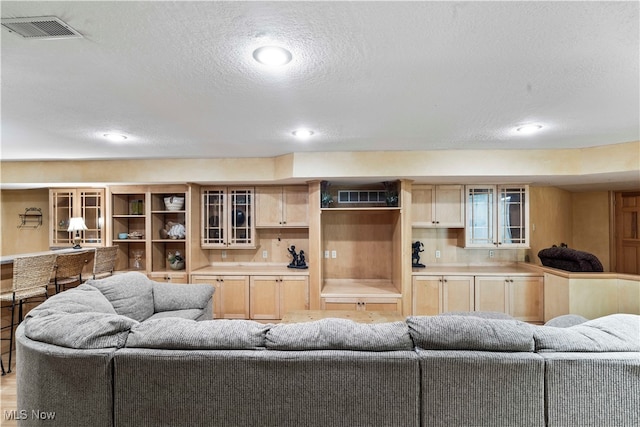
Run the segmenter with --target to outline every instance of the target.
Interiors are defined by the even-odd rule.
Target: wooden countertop
[[[459,275],[490,276],[496,275],[505,276],[539,276],[544,273],[535,269],[529,264],[520,263],[500,264],[496,263],[495,265],[490,265],[486,264],[480,265],[430,265],[424,268],[412,268],[412,276],[425,275]]]
[[[561,277],[571,279],[623,279],[635,281],[640,281],[640,275],[635,275],[626,273],[606,272],[572,272],[554,268],[547,267],[539,265],[528,264],[528,267],[535,271],[539,271],[541,274],[546,273],[552,274]]]
[[[38,252],[19,254],[11,255],[7,255],[0,257],[0,264],[13,264],[13,259],[20,257],[26,257],[42,255],[53,254],[59,254],[75,252],[91,251],[95,251],[95,247],[84,247],[80,249],[67,248]]]
[[[278,275],[290,275],[309,276],[309,269],[300,269],[288,268],[286,264],[258,263],[216,263],[209,266],[192,271],[190,275]]]

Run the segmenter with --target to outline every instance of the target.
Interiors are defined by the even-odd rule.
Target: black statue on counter
[[[423,247],[424,247],[422,243],[419,241],[417,241],[412,244],[412,267],[415,268],[424,268],[425,266],[426,265],[420,263],[420,257],[419,253],[424,251]]]
[[[290,268],[303,269],[307,269],[308,267],[306,264],[305,255],[302,249],[298,255],[295,249],[296,249],[294,245],[291,245],[287,252],[291,253],[292,259],[291,263],[286,267]]]

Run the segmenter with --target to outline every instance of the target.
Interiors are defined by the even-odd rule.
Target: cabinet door
[[[360,304],[359,300],[356,298],[322,298],[322,310],[340,310],[355,311],[359,310]]]
[[[184,284],[188,283],[188,278],[186,272],[180,273],[158,272],[154,273],[150,273],[147,275],[149,279],[158,282],[178,284]]]
[[[504,313],[508,313],[507,278],[498,276],[481,276],[475,278],[475,311],[491,311]]]
[[[279,291],[281,279],[275,276],[252,276],[250,280],[250,319],[280,319],[280,306]]]
[[[309,194],[307,186],[284,186],[282,189],[282,209],[283,213],[282,218],[283,225],[289,227],[308,227],[309,223],[308,218],[308,202]]]
[[[278,186],[271,186],[267,187],[256,187],[256,227],[278,227],[282,226],[283,219],[282,204],[282,187]]]
[[[254,192],[253,188],[229,188],[228,192],[229,202],[228,220],[226,224],[228,230],[226,243],[228,248],[255,248],[255,235]]]
[[[442,289],[441,293],[442,297],[442,304],[440,312],[460,312],[474,311],[474,278],[471,276],[445,276],[442,280]]]
[[[202,201],[201,228],[201,246],[204,248],[226,248],[226,243],[227,203],[226,192],[226,188],[208,188],[201,191]]]
[[[442,280],[442,276],[413,276],[413,315],[438,315],[441,311],[442,289],[441,284]]]
[[[50,215],[50,238],[49,244],[51,247],[60,246],[72,246],[72,233],[67,231],[70,218],[74,216],[74,206],[76,195],[75,191],[71,189],[49,189]]]
[[[279,319],[289,312],[299,310],[308,310],[309,306],[309,281],[307,277],[283,276],[280,283],[280,314]]]
[[[509,279],[509,314],[519,320],[531,322],[544,322],[543,294],[544,290],[544,282],[543,277],[514,277]]]
[[[435,227],[435,219],[434,215],[435,211],[434,201],[435,197],[435,188],[431,185],[414,185],[411,192],[412,200],[411,208],[412,216],[411,218],[413,227]]]
[[[213,276],[200,276],[192,275],[189,283],[198,284],[206,284],[214,287],[215,291],[213,297],[213,319],[220,318],[220,314],[222,311],[221,307],[220,288],[220,282],[217,277]]]
[[[434,208],[435,206],[435,219],[437,227],[456,228],[464,228],[464,187],[461,185],[440,185],[436,187]]]
[[[466,222],[465,233],[466,247],[495,247],[497,243],[495,224],[496,219],[495,212],[495,186],[467,186],[466,195]]]
[[[524,186],[506,187],[498,187],[498,215],[497,219],[498,235],[498,245],[504,247],[528,247],[529,212],[528,203],[528,188]]]
[[[216,292],[219,300],[219,312],[214,312],[214,318],[235,319],[249,319],[249,276],[221,276],[216,279],[219,287]]]

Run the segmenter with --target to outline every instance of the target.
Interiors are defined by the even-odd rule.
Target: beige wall
[[[540,261],[537,255],[539,250],[563,243],[573,247],[573,231],[572,224],[573,218],[572,193],[553,187],[530,187],[530,218],[531,248],[528,252],[530,261],[540,266]]]
[[[0,194],[0,211],[1,225],[0,234],[2,255],[9,255],[36,252],[48,250],[49,237],[48,233],[49,209],[49,194],[48,189],[36,189],[34,190],[2,190]],[[26,208],[30,207],[41,208],[43,215],[43,225],[37,228],[18,228],[20,221],[19,215],[24,213]]]
[[[606,272],[610,267],[610,221],[614,219],[610,217],[610,201],[608,192],[588,192],[586,193],[572,193],[572,200],[573,211],[572,222],[573,248],[592,253],[600,260]]]

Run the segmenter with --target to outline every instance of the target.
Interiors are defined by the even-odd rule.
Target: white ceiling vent
[[[45,17],[8,18],[1,18],[1,24],[11,32],[28,39],[51,39],[74,38],[82,38],[83,36],[64,22],[56,17],[50,16]]]

